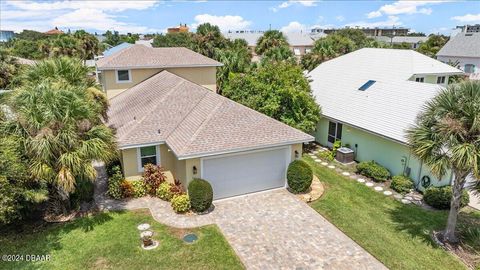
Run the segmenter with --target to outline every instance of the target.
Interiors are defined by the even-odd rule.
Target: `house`
[[[420,184],[422,179],[430,178],[432,184],[439,185],[449,184],[452,179],[451,174],[445,176],[441,179],[436,179],[431,173],[428,167],[414,157],[410,151],[405,132],[410,127],[415,123],[416,118],[426,102],[434,98],[438,91],[448,84],[448,76],[462,74],[460,70],[411,50],[364,48],[323,63],[308,74],[312,90],[317,102],[321,105],[323,118],[318,124],[314,135],[317,142],[330,147],[335,141],[339,140],[353,150],[357,161],[369,161],[374,160],[389,170],[392,175],[406,174],[414,180],[418,188],[422,188]]]
[[[0,42],[7,42],[12,39],[13,39],[15,35],[14,32],[15,31],[7,30],[0,30]]]
[[[123,171],[127,179],[136,179],[141,176],[145,163],[158,164],[168,170],[186,187],[193,178],[203,178],[210,182],[213,188],[214,200],[274,188],[284,188],[286,184],[286,169],[291,161],[302,156],[302,143],[312,141],[313,137],[233,101],[218,94],[212,88],[208,88],[188,79],[180,72],[174,73],[174,69],[160,68],[158,72],[142,80],[136,81],[133,86],[110,99],[109,120],[108,124],[115,128],[120,151]],[[166,61],[163,66],[170,66],[173,59],[178,59],[182,62],[191,60],[190,66],[198,65],[198,58],[190,58],[193,52],[188,52],[183,48],[167,48],[159,54],[148,54],[150,59],[135,53],[136,58],[123,57],[122,67],[149,66],[154,62],[160,65],[161,61]],[[208,78],[212,73],[207,69],[198,68],[190,70],[200,76],[205,72]],[[202,61],[214,69],[213,60]],[[175,57],[165,59],[164,52]],[[150,52],[142,49],[146,53]]]
[[[153,38],[151,39],[142,39],[135,41],[135,44],[143,45],[148,47],[152,47],[153,42]]]
[[[460,33],[450,39],[440,50],[437,54],[437,59],[442,62],[447,63],[455,64],[458,68],[462,70],[473,79],[480,80],[480,33],[471,32],[467,33]]]
[[[56,27],[55,28],[48,31],[44,32],[45,35],[57,35],[64,34],[64,32],[60,30]]]
[[[179,23],[181,24],[177,27],[171,27],[167,29],[167,33],[174,33],[185,32],[189,32],[189,27],[185,24],[183,24]]]
[[[408,33],[410,29],[401,27],[372,27],[374,28],[366,27],[347,27],[343,28],[328,28],[324,29],[320,28],[314,28],[310,31],[313,33],[318,33],[322,32],[326,34],[331,34],[337,32],[338,30],[345,29],[358,29],[365,33],[365,35],[372,37],[377,36],[406,36]]]
[[[129,47],[133,45],[133,44],[126,42],[124,42],[120,44],[112,47],[108,49],[103,52],[103,57],[106,57],[111,55],[114,54],[114,53]]]
[[[134,45],[116,52],[97,61],[97,69],[101,74],[99,80],[108,97],[111,98],[127,89],[132,87],[158,73],[163,70],[167,70],[184,78],[198,84],[210,89],[216,92],[216,67],[221,66],[221,63],[185,48],[180,47],[174,48],[153,48],[142,45]]]
[[[429,37],[421,36],[395,36],[391,37],[385,36],[375,36],[377,37],[373,37],[378,41],[385,42],[385,43],[390,44],[400,45],[405,43],[409,45],[411,49],[417,49],[421,44],[422,43],[427,41]]]

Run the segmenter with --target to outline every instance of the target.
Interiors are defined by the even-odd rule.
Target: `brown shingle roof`
[[[126,148],[138,145],[165,142],[175,154],[180,159],[275,146],[312,141],[313,137],[289,126],[233,101],[203,87],[182,78],[167,71],[163,71],[111,99],[109,114],[109,124],[117,129],[117,138],[121,148]]]
[[[179,67],[212,66],[221,66],[222,64],[210,58],[204,56],[186,48],[182,47],[175,47],[153,48],[138,44],[136,44],[97,61],[97,66],[99,70],[103,70],[123,68],[156,68]]]

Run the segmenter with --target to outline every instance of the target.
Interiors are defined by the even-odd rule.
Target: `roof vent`
[[[465,34],[465,36],[473,36],[473,34]]]
[[[359,88],[358,89],[358,90],[363,91],[365,91],[366,90],[376,82],[375,80],[370,80],[368,81]]]

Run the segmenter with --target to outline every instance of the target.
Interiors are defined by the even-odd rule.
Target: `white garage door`
[[[288,147],[286,148],[279,148],[239,154],[226,155],[209,158],[203,158],[202,178],[210,182],[212,186],[214,195],[214,199],[219,199],[248,193],[281,187],[285,187],[285,176],[287,167],[290,160],[290,152]]]

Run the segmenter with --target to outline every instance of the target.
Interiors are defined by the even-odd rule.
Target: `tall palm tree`
[[[84,60],[93,59],[95,55],[98,55],[100,51],[99,43],[97,38],[91,34],[88,33],[83,30],[78,30],[72,35],[79,40],[79,46],[81,49],[81,59]]]
[[[267,30],[257,41],[255,50],[258,55],[263,55],[266,51],[275,47],[289,46],[287,39],[283,34],[283,33],[277,30]]]
[[[267,62],[281,62],[279,61],[288,62],[293,64],[297,63],[293,53],[288,46],[284,45],[280,46],[273,47],[263,52],[262,59],[261,61],[263,64]]]
[[[197,52],[208,57],[216,59],[216,52],[220,49],[225,48],[227,44],[227,40],[225,38],[221,33],[219,27],[215,25],[211,25],[210,23],[205,23],[198,26],[194,40],[193,49]]]
[[[480,83],[476,82],[462,82],[464,83],[451,85],[437,95],[434,99],[427,103],[424,110],[419,116],[415,125],[408,132],[408,138],[413,154],[431,168],[432,173],[440,177],[450,170],[454,171],[455,179],[453,185],[453,194],[446,229],[444,233],[444,240],[448,242],[458,242],[455,232],[461,199],[467,176],[471,174],[476,178],[479,184],[480,172]]]

